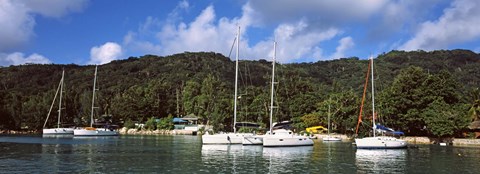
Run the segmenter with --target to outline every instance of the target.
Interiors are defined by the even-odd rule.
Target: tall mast
[[[62,75],[60,87],[59,105],[58,113],[58,117],[57,128],[60,128],[61,121],[60,117],[61,118],[62,102],[62,97],[64,82],[64,69],[62,72]]]
[[[375,99],[374,90],[374,76],[373,65],[374,67],[373,60],[373,56],[371,56],[371,75],[372,81],[371,79],[372,93],[372,106],[373,120],[372,118],[373,122],[372,121],[373,125],[373,128],[372,126],[373,131],[373,135],[374,137],[376,136],[375,123],[375,101],[374,97]]]
[[[330,104],[329,102],[328,109],[328,123],[327,127],[328,125],[327,132],[328,130],[328,135],[330,135]]]
[[[276,52],[276,42],[274,42],[274,50],[273,54],[272,69],[272,73],[271,90],[271,97],[270,114],[270,132],[272,135],[273,123],[273,111],[274,105],[273,107],[274,97],[274,84],[275,70]]]
[[[94,106],[95,100],[95,91],[98,90],[96,87],[97,70],[97,68],[99,66],[96,66],[95,69],[94,81],[93,88],[92,102],[91,115],[91,122],[90,127],[94,127],[93,126],[94,119],[93,119],[95,104]]]
[[[233,128],[235,134],[236,132],[236,126],[237,108],[237,100],[238,76],[238,68],[239,54],[239,50],[240,30],[240,26],[238,26],[237,36],[236,43],[237,48],[236,49],[236,60],[235,77],[235,86],[234,103],[234,123]]]

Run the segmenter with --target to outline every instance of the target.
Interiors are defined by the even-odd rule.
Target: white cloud
[[[46,0],[48,1],[42,0],[25,0],[24,3],[26,7],[30,9],[31,13],[37,13],[42,15],[46,17],[50,17],[59,18],[69,13],[82,11],[87,5],[88,4],[88,0]]]
[[[185,0],[181,1],[180,1],[172,12],[168,14],[168,16],[167,20],[172,21],[180,20],[181,18],[181,13],[184,11],[188,11],[190,4]]]
[[[424,50],[447,49],[453,44],[466,42],[478,39],[480,36],[480,17],[480,1],[474,0],[457,0],[452,2],[450,7],[444,10],[444,14],[436,20],[423,22],[420,26],[414,37],[399,47],[399,49],[406,50],[415,50],[420,49]]]
[[[48,17],[61,17],[70,12],[77,12],[83,9],[87,1],[83,0],[73,0],[69,1],[51,0],[48,1],[36,0],[16,1],[12,0],[0,0],[0,25],[2,29],[0,31],[0,52],[8,52],[16,50],[23,45],[28,42],[31,37],[35,35],[33,30],[35,25],[35,14],[39,14]]]
[[[287,21],[296,21],[300,18],[305,18],[311,22],[310,26],[315,27],[323,26],[329,28],[336,24],[352,21],[368,19],[371,15],[380,10],[389,1],[385,0],[365,0],[361,1],[355,0],[340,0],[330,1],[308,0],[303,0],[300,2],[288,0],[276,0],[274,5],[268,1],[259,1],[251,0],[246,4],[252,8],[253,15],[257,19],[256,22],[265,23],[281,23]]]
[[[11,51],[27,42],[33,34],[33,28],[35,24],[35,20],[32,16],[28,14],[28,9],[22,4],[17,3],[6,0],[0,0],[0,24],[1,28],[0,33],[0,53],[2,52]]]
[[[248,50],[247,54],[249,54],[253,59],[270,58],[273,56],[273,40],[277,41],[277,61],[284,63],[287,63],[302,59],[302,61],[317,61],[321,59],[326,59],[323,55],[323,50],[317,45],[321,42],[331,39],[341,32],[334,28],[322,31],[311,31],[305,30],[309,27],[307,22],[302,20],[298,22],[290,24],[281,24],[275,29],[273,38],[270,40],[261,41]]]
[[[185,1],[180,2],[177,6],[169,15],[173,17],[163,21],[153,17],[148,17],[138,30],[128,32],[124,38],[125,50],[135,50],[144,54],[155,54],[166,55],[189,51],[213,51],[228,55],[238,25],[242,26],[240,40],[240,59],[271,59],[274,39],[278,43],[277,52],[278,61],[285,63],[303,61],[314,61],[344,57],[355,46],[352,37],[374,51],[388,51],[393,48],[397,48],[402,39],[412,34],[411,28],[415,28],[420,22],[432,18],[435,14],[427,10],[433,10],[437,11],[442,7],[444,0],[409,1],[405,0],[390,1],[386,0],[370,0],[364,1],[348,0],[328,1],[306,0],[301,3],[288,0],[277,0],[273,6],[270,2],[248,0],[243,6],[241,15],[234,17],[217,16],[213,5],[206,7],[194,20],[187,22],[182,20],[181,13],[192,7]],[[475,16],[480,16],[475,10],[467,10],[468,13],[459,20],[450,16],[449,22],[467,21],[458,25],[448,26],[449,29],[466,27],[471,34],[467,36],[474,36],[478,31]],[[249,37],[259,34],[251,33],[252,29],[258,29],[264,31],[273,31],[272,35],[262,36],[265,38],[256,38],[251,43]],[[437,22],[432,22],[437,29],[427,28],[435,33],[444,30],[439,28],[448,28]],[[450,7],[441,18],[448,18],[450,11],[462,11],[455,7]],[[448,36],[444,40],[463,42],[462,37],[452,39]],[[336,44],[334,38],[341,38],[336,48],[324,45]],[[472,2],[460,0],[455,3],[461,2]],[[478,9],[476,3],[474,9]],[[470,22],[475,25],[466,24]]]
[[[369,36],[379,39],[387,37],[392,35],[394,36],[400,33],[410,34],[411,29],[417,25],[421,21],[423,21],[433,13],[431,12],[437,11],[433,8],[437,7],[446,0],[425,0],[419,1],[401,0],[396,1],[390,1],[384,4],[384,6],[378,10],[377,14],[378,18],[374,18],[371,23],[376,27],[371,27],[370,31]]]
[[[478,54],[480,54],[480,47],[476,47],[473,51]]]
[[[35,53],[25,57],[24,53],[16,52],[15,53],[7,54],[0,53],[0,65],[3,66],[14,65],[18,65],[30,63],[41,64],[47,64],[52,62],[47,58],[41,55]]]
[[[239,18],[230,19],[223,17],[217,20],[213,6],[207,6],[191,23],[178,22],[174,20],[168,20],[157,30],[157,26],[153,27],[149,21],[157,21],[156,24],[160,24],[159,20],[149,17],[147,19],[145,23],[140,26],[138,31],[129,31],[124,38],[124,43],[127,47],[126,49],[139,51],[145,54],[155,54],[166,55],[189,51],[212,51],[224,53],[228,52],[235,36],[237,25],[238,23],[242,28],[242,32],[244,35],[247,24],[249,23],[245,19]],[[186,5],[180,2],[179,6],[185,7]],[[151,40],[152,37],[157,40]]]
[[[355,45],[352,38],[350,37],[343,37],[339,42],[339,46],[336,47],[336,51],[331,57],[331,59],[345,58],[345,52],[347,51]]]
[[[273,46],[273,39],[278,42],[277,56],[281,62],[292,62],[300,59],[307,58],[312,61],[322,59],[322,49],[317,46],[320,42],[332,39],[341,32],[335,28],[331,28],[312,30],[310,25],[307,20],[302,19],[298,21],[289,23],[282,23],[275,27],[274,33],[270,37],[261,39],[258,43],[249,44],[247,33],[249,28],[253,26],[253,22],[254,16],[251,8],[247,4],[242,8],[243,12],[241,16],[231,19],[224,17],[217,19],[214,7],[211,5],[206,8],[190,23],[167,21],[155,35],[157,41],[150,41],[142,38],[151,38],[143,35],[148,35],[151,31],[152,27],[144,27],[152,21],[157,21],[151,18],[147,18],[145,24],[139,27],[140,29],[136,32],[129,32],[124,37],[124,42],[129,49],[137,50],[149,54],[155,54],[166,55],[189,51],[210,51],[219,52],[228,55],[239,24],[241,26],[240,49],[240,58],[245,59],[250,59],[271,58]]]
[[[122,48],[119,44],[112,42],[108,42],[101,46],[100,46],[91,48],[90,55],[90,60],[87,64],[103,64],[111,62],[113,60],[119,59],[122,54]]]

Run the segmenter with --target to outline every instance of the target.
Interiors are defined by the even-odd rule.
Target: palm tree
[[[473,101],[468,113],[471,118],[472,121],[475,121],[480,120],[480,92],[479,88],[475,88],[472,92],[472,97]]]

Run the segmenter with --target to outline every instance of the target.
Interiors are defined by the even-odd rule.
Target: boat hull
[[[116,131],[114,130],[99,128],[95,128],[97,129],[75,129],[74,132],[74,136],[117,136],[120,134]]]
[[[263,141],[264,135],[254,135],[250,136],[244,136],[243,139],[242,144],[245,145],[263,145]]]
[[[321,139],[324,141],[342,141],[342,139],[337,137],[332,137],[328,136]]]
[[[52,128],[48,129],[43,129],[43,135],[59,135],[72,134],[73,136],[74,132],[74,128]]]
[[[238,133],[223,133],[221,134],[206,134],[202,135],[202,143],[205,144],[242,144],[243,138],[245,136],[250,136],[254,134]]]
[[[266,147],[282,147],[301,146],[313,146],[313,140],[310,139],[306,137],[264,137],[263,142],[263,146]]]
[[[366,137],[368,138],[355,139],[355,142],[358,149],[394,149],[405,148],[407,147],[407,143],[405,140],[401,140],[394,137]]]
[[[269,131],[263,138],[263,146],[266,147],[282,147],[301,146],[313,146],[314,143],[313,140],[306,136],[297,135],[292,132],[293,131],[282,129],[278,129],[280,130],[274,130],[272,135]]]

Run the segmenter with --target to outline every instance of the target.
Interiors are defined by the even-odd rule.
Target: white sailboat
[[[327,130],[328,134],[327,137],[322,138],[323,141],[342,141],[342,139],[338,137],[330,136],[330,124],[331,126],[330,117],[330,104],[328,107],[328,123]]]
[[[356,147],[359,149],[389,149],[402,148],[406,148],[408,143],[404,140],[398,139],[394,137],[386,136],[376,136],[375,114],[375,109],[374,88],[374,84],[373,65],[374,67],[373,61],[373,57],[370,58],[370,59],[371,69],[372,73],[371,71],[372,99],[372,111],[373,117],[372,121],[373,127],[372,126],[373,132],[373,137],[357,138],[355,140]]]
[[[202,143],[205,144],[242,144],[243,138],[245,136],[249,136],[254,134],[250,133],[237,133],[236,130],[237,103],[237,99],[238,77],[238,67],[239,51],[240,29],[238,26],[238,30],[236,38],[236,66],[235,81],[235,85],[234,106],[234,121],[233,128],[234,132],[232,133],[228,133],[210,134],[209,135],[208,130],[206,134],[202,135]]]
[[[52,103],[49,111],[47,117],[43,126],[43,135],[72,135],[73,133],[74,128],[70,128],[60,127],[61,125],[62,102],[62,101],[64,82],[64,71],[62,71],[62,77],[59,83],[54,99]],[[55,128],[45,128],[51,112],[55,102],[56,98],[59,93],[60,93],[59,99],[59,103],[57,127]]]
[[[270,130],[263,137],[263,146],[266,147],[276,147],[299,146],[313,146],[313,140],[306,136],[300,135],[298,135],[289,130],[282,128],[274,130],[273,129],[273,111],[274,107],[273,105],[274,99],[273,101],[274,93],[274,82],[275,84],[274,77],[275,70],[276,50],[276,42],[274,42],[274,48],[272,66],[272,71],[271,94],[270,117]]]
[[[103,128],[95,128],[93,127],[94,119],[93,117],[94,113],[95,105],[95,91],[99,89],[96,88],[97,70],[97,66],[96,65],[95,70],[94,83],[93,88],[92,103],[91,112],[90,127],[78,128],[74,130],[74,136],[117,136],[119,135],[118,131],[115,130],[111,127],[107,127],[109,126],[105,124]]]

